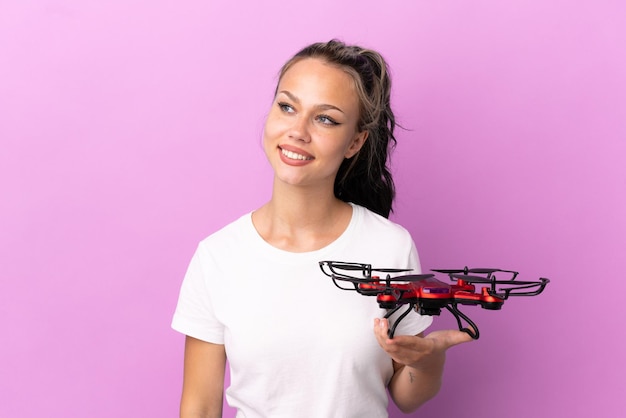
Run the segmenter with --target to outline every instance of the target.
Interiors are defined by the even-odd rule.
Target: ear
[[[347,150],[345,154],[345,158],[350,158],[358,153],[365,143],[368,137],[369,131],[365,130],[364,131],[358,132],[355,136]]]

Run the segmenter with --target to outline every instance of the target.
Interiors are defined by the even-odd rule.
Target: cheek
[[[355,145],[355,137],[356,135],[354,131],[350,130],[351,131],[344,132],[342,136],[341,144],[342,144],[340,153],[341,152],[345,158],[349,158],[355,154],[353,148]]]
[[[271,138],[275,136],[274,132],[275,128],[274,125],[271,124],[269,120],[268,119],[264,125],[262,139],[263,137],[263,144],[265,148],[271,140]]]
[[[264,143],[277,139],[285,129],[285,124],[281,119],[270,113],[265,123],[263,133]]]
[[[270,149],[274,149],[276,145],[272,145],[272,141],[269,138],[267,127],[265,127],[263,131],[262,139],[262,143],[263,149],[267,157],[268,156],[269,158],[269,155]]]
[[[268,118],[264,126],[262,137],[262,145],[265,153],[268,158],[275,153],[276,149],[279,144],[282,134],[281,134],[284,130],[279,123],[275,120]]]

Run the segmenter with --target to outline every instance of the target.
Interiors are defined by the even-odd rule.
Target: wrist
[[[422,357],[416,362],[409,364],[405,365],[408,371],[411,371],[419,373],[426,373],[430,374],[433,372],[438,372],[443,369],[445,362],[446,356],[444,351],[436,351]]]

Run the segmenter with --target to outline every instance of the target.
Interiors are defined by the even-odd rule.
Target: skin
[[[256,230],[269,244],[286,251],[301,252],[313,251],[324,247],[338,238],[348,226],[352,215],[352,206],[335,198],[333,190],[335,177],[342,161],[357,154],[367,139],[367,132],[358,132],[359,104],[352,80],[345,72],[318,59],[309,58],[295,63],[283,76],[279,83],[276,95],[265,124],[263,144],[266,155],[274,171],[273,189],[271,199],[251,215]],[[392,339],[387,338],[388,324],[386,320],[375,319],[374,333],[380,345],[391,358],[394,366],[394,374],[389,385],[390,396],[401,410],[407,412],[413,411],[437,393],[440,388],[446,349],[472,339],[461,331],[438,331],[425,336],[396,336]],[[183,393],[181,403],[181,417],[221,417],[226,356],[223,345],[217,345],[187,337],[186,342]]]
[[[226,357],[224,345],[214,344],[203,341],[187,336],[185,343],[183,388],[180,407],[180,418],[221,418],[222,414],[223,396]]]

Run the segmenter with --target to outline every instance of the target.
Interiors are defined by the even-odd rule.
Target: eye
[[[281,102],[276,103],[281,110],[282,111],[286,113],[291,113],[295,112],[295,111],[292,106],[287,103]]]
[[[323,124],[326,125],[333,126],[338,125],[340,124],[330,117],[326,115],[322,114],[322,115],[317,116],[317,120]]]

